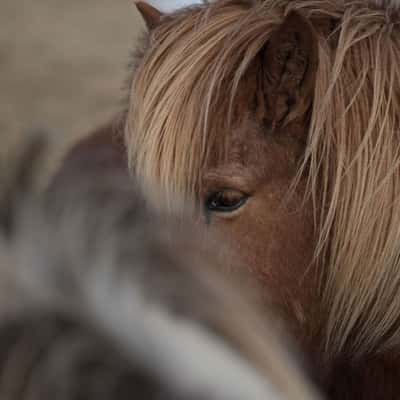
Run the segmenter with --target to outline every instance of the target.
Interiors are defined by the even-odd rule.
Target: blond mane
[[[237,93],[237,88],[249,65],[285,16],[292,10],[297,10],[311,21],[318,33],[319,43],[319,65],[317,73],[316,90],[306,155],[301,172],[308,168],[308,193],[313,199],[319,237],[316,254],[323,283],[321,294],[327,317],[326,347],[331,354],[347,349],[354,354],[392,349],[400,344],[400,179],[400,21],[394,2],[383,5],[378,2],[335,0],[281,0],[247,1],[223,0],[181,12],[167,19],[153,34],[148,48],[134,77],[125,134],[131,169],[150,184],[157,183],[170,199],[178,192],[192,197],[199,189],[201,172],[221,135],[229,125],[229,109],[217,108],[229,98],[231,105]]]

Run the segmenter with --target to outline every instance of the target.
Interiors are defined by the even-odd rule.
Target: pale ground
[[[141,20],[131,0],[0,0],[0,157],[6,153],[10,143],[14,143],[34,128],[45,128],[51,132],[52,158],[56,159],[71,143],[111,117],[121,106],[121,101],[124,96],[122,89],[127,73],[127,65],[130,53],[140,32],[144,29]]]

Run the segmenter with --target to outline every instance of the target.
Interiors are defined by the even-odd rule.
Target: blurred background
[[[51,144],[51,156],[50,164],[55,166],[66,149],[78,139],[108,120],[119,110],[125,93],[123,87],[127,74],[127,66],[131,52],[139,36],[145,29],[132,0],[0,0],[0,134],[2,141],[0,148],[0,157],[5,155],[26,135],[33,130],[44,128],[50,132]]]

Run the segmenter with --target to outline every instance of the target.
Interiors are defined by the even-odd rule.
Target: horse
[[[315,367],[322,386],[330,399],[394,399],[399,397],[400,303],[400,141],[400,34],[399,5],[397,1],[333,0],[219,0],[165,14],[143,2],[136,3],[150,29],[133,69],[125,125],[123,132],[129,169],[150,191],[154,186],[164,194],[166,207],[173,208],[176,196],[182,198],[181,207],[192,206],[195,223],[206,225],[210,232],[219,232],[220,245],[228,243],[271,295],[271,306],[287,320],[288,326]]]
[[[8,400],[93,399],[117,400],[162,398],[168,400],[193,399],[226,400],[235,398],[261,400],[317,400],[321,398],[313,387],[288,342],[282,339],[282,333],[249,296],[241,297],[246,288],[238,282],[226,280],[209,243],[202,245],[201,233],[182,225],[181,219],[166,217],[149,208],[142,193],[120,168],[109,169],[87,168],[64,175],[60,183],[41,193],[34,192],[34,177],[39,168],[46,141],[35,137],[16,160],[11,161],[0,188],[0,397]]]

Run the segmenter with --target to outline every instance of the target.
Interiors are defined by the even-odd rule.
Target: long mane
[[[180,12],[166,19],[152,35],[150,43],[133,79],[125,135],[131,169],[147,182],[157,183],[171,199],[176,192],[191,196],[198,190],[201,171],[224,132],[229,132],[231,106],[238,93],[237,88],[248,68],[277,26],[291,10],[296,10],[308,18],[315,28],[319,42],[319,63],[311,122],[305,159],[298,173],[308,172],[307,194],[313,198],[318,239],[316,255],[323,284],[321,288],[322,303],[327,315],[326,349],[334,353],[347,349],[356,354],[387,350],[399,345],[400,321],[400,147],[400,21],[395,2],[376,2],[337,0],[281,0],[247,1],[222,0]]]

